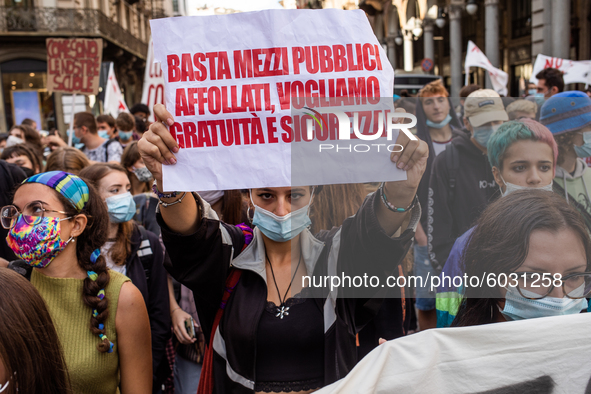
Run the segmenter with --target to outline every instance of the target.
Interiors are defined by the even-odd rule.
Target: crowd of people
[[[476,85],[464,86],[456,103],[439,80],[426,84],[415,97],[395,97],[394,106],[417,115],[416,140],[401,132],[396,141],[404,150],[392,153],[390,165],[406,170],[406,180],[379,184],[317,185],[218,191],[164,192],[162,166],[175,165],[180,146],[167,129],[175,119],[161,104],[153,108],[156,123],[147,122],[152,110],[141,103],[116,117],[80,112],[73,117],[72,148],[60,133],[41,134],[30,120],[13,127],[8,135],[0,136],[1,241],[0,246],[0,393],[254,393],[309,393],[345,377],[365,355],[385,341],[436,327],[462,327],[587,311],[591,284],[591,202],[587,183],[591,184],[591,98],[582,91],[565,91],[561,73],[545,68],[526,98],[510,99]],[[470,288],[442,281],[440,287],[392,288],[387,295],[377,289],[367,297],[347,297],[332,291],[316,293],[301,280],[308,275],[335,275],[342,272],[351,275],[397,276],[438,277],[479,277],[484,273],[517,275],[514,285]],[[539,287],[530,286],[537,273],[561,278]]]

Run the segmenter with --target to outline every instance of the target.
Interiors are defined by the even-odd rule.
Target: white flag
[[[466,79],[465,84],[468,85],[469,69],[471,67],[479,67],[487,70],[494,90],[502,96],[506,96],[508,92],[507,86],[508,80],[508,74],[492,65],[484,53],[471,41],[469,41],[465,62],[465,71]]]
[[[125,102],[124,97],[121,91],[115,76],[114,70],[113,63],[111,63],[109,68],[108,79],[106,87],[105,97],[104,102],[104,113],[109,114],[116,118],[120,112],[129,112],[128,108]]]
[[[574,61],[566,59],[551,57],[545,55],[539,54],[536,59],[530,79],[530,81],[537,84],[537,79],[535,76],[541,71],[546,68],[555,68],[563,72],[563,76],[565,84],[574,83],[584,83],[588,85],[591,84],[591,61]]]
[[[141,102],[145,104],[150,108],[151,112],[149,119],[152,123],[155,121],[153,109],[154,104],[164,104],[164,79],[162,75],[162,71],[159,63],[154,63],[153,46],[152,39],[150,38],[149,47],[144,79],[143,89]]]

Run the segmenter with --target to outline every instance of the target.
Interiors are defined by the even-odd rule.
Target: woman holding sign
[[[382,184],[379,191],[368,196],[357,213],[337,228],[320,232],[315,238],[309,231],[309,208],[315,191],[315,187],[269,187],[250,190],[254,229],[252,235],[246,229],[222,223],[198,194],[162,193],[162,164],[175,165],[179,146],[162,122],[155,122],[139,143],[142,159],[156,179],[154,189],[160,197],[159,221],[163,239],[172,261],[168,269],[172,276],[193,291],[204,334],[209,340],[199,389],[199,393],[309,392],[344,377],[357,362],[355,334],[378,312],[384,292],[366,280],[362,288],[340,287],[330,281],[337,277],[375,278],[385,285],[387,275],[398,275],[398,266],[409,249],[420,214],[416,191],[426,165],[428,150],[424,142],[410,139],[402,132],[396,142],[404,147],[403,151],[392,155],[390,165],[407,170],[407,180]],[[157,118],[173,125],[172,117],[161,104],[153,107]],[[389,288],[389,296],[400,297],[400,288]],[[319,288],[318,281],[329,277],[329,283]]]

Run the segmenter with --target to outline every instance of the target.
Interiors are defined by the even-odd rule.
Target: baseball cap
[[[561,134],[580,129],[591,124],[591,100],[586,93],[578,91],[569,91],[559,93],[549,98],[544,104],[541,109],[540,116],[540,122],[544,125],[554,134]]]
[[[468,118],[472,127],[478,127],[486,123],[494,121],[508,121],[509,119],[504,107],[503,103],[498,93],[491,89],[482,89],[472,92],[466,99],[464,105],[464,116]]]

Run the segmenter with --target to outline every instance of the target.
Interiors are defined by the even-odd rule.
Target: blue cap
[[[394,102],[395,102],[401,98],[402,97],[396,94],[393,95]]]
[[[540,122],[544,125],[554,134],[561,134],[580,129],[591,124],[591,99],[586,93],[578,91],[567,91],[555,95],[549,98],[541,107]]]

